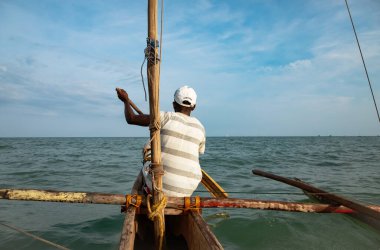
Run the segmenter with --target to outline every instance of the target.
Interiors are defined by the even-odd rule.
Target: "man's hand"
[[[127,102],[129,98],[128,99],[128,95],[127,93],[124,89],[118,88],[116,88],[116,91],[119,99],[123,102]]]
[[[116,91],[119,99],[123,102],[124,102],[124,110],[125,118],[128,124],[130,124],[142,126],[149,126],[150,122],[150,116],[144,114],[140,111],[141,114],[136,115],[133,110],[131,106],[128,94],[125,90],[120,88],[116,88]]]

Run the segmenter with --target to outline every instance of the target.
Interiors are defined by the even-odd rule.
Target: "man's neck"
[[[175,111],[178,113],[179,113],[189,116],[191,115],[191,111],[183,110],[179,111]]]

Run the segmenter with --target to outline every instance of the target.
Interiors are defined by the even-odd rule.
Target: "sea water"
[[[380,204],[380,137],[212,137],[207,139],[205,155],[201,156],[201,165],[232,197],[304,202],[311,202],[300,190],[281,183],[251,174],[253,169],[258,169],[289,177],[296,177],[321,188],[367,204]],[[24,188],[113,193],[129,193],[136,176],[141,167],[141,148],[148,138],[0,138],[0,188]],[[353,219],[347,215],[300,213],[246,209],[203,209],[203,216],[225,249],[380,249],[380,233],[369,226]],[[73,204],[0,200],[0,222],[20,228],[33,234],[71,249],[117,249],[124,216],[120,212],[120,205]],[[8,228],[0,224],[0,249],[55,249],[50,246]],[[200,185],[195,195],[209,196],[206,190]]]

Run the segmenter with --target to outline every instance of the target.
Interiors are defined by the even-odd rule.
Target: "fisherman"
[[[161,134],[161,154],[164,173],[162,180],[162,190],[167,196],[180,197],[192,196],[202,178],[202,174],[199,162],[199,154],[204,154],[205,148],[205,130],[200,121],[196,118],[191,116],[191,112],[195,109],[196,105],[197,96],[193,88],[187,86],[183,86],[176,90],[174,96],[173,107],[175,112],[160,112]],[[149,126],[150,122],[150,115],[142,114],[135,114],[130,104],[129,97],[125,90],[116,88],[118,97],[124,104],[125,109],[124,114],[128,124],[143,126]],[[132,189],[132,193],[141,193],[142,189],[146,195],[152,192],[152,184],[149,169],[150,162],[146,161],[136,180]],[[150,148],[150,140],[144,148],[145,153],[149,152]]]

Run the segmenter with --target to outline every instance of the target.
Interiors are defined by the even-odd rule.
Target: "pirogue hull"
[[[224,249],[207,224],[202,217],[200,212],[196,211],[188,211],[187,213],[178,215],[165,215],[165,243],[166,249],[187,249],[191,250],[202,249]],[[141,214],[133,215],[135,208],[130,208],[127,212],[124,224],[124,230],[122,234],[122,241],[120,245],[120,249],[155,249],[154,244],[154,229],[153,222],[149,220],[145,214]]]

